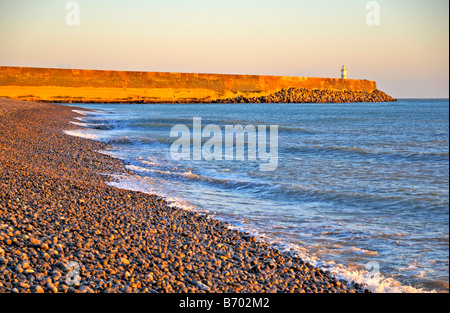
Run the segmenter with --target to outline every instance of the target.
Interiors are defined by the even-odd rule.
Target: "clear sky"
[[[339,77],[341,64],[346,63],[349,78],[376,80],[380,89],[395,97],[449,97],[449,0],[379,0],[379,25],[369,25],[366,20],[368,13],[371,18],[376,11],[366,8],[367,0],[132,0],[78,0],[80,25],[67,25],[66,16],[73,11],[66,9],[67,0],[0,0],[0,65],[15,66],[179,72],[279,75],[325,77]]]

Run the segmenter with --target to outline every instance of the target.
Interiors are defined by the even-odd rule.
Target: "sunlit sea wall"
[[[287,88],[298,88],[328,90],[373,92],[376,88],[376,81],[348,79],[282,76],[239,75],[217,74],[121,71],[95,70],[63,69],[19,67],[9,67],[1,66],[0,71],[0,97],[5,97],[22,100],[50,102],[97,103],[132,102],[154,103],[165,102],[209,102],[214,100],[232,98],[240,96],[249,97],[257,97],[266,96]]]

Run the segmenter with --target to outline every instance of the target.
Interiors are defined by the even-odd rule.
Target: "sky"
[[[323,77],[340,77],[340,69],[344,63],[348,69],[348,78],[375,80],[379,89],[397,98],[449,98],[449,0],[441,0],[234,0],[78,0],[79,15],[73,6],[66,7],[70,0],[0,0],[0,66],[13,66],[144,71],[274,75]],[[79,23],[72,17],[79,16]]]

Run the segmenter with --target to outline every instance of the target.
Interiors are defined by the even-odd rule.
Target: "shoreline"
[[[230,228],[228,223],[219,221],[202,214],[172,207],[161,197],[140,192],[120,189],[107,185],[114,179],[106,174],[128,173],[121,161],[96,151],[106,149],[106,144],[67,135],[62,131],[81,128],[69,122],[80,114],[72,111],[75,107],[20,101],[0,98],[0,197],[0,292],[60,292],[64,293],[93,292],[157,292],[193,293],[208,292],[218,293],[227,292],[264,293],[273,292],[370,292],[361,285],[337,279],[331,274],[285,252],[281,252],[273,246],[259,241],[253,236]]]

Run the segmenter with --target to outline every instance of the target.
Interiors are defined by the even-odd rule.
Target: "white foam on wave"
[[[202,180],[202,179],[207,180],[195,174],[190,171],[180,173],[178,172],[167,171],[161,170],[142,167],[134,165],[126,165],[126,168],[133,171],[138,172],[155,173],[161,175],[166,175],[178,177],[185,177],[189,179]]]
[[[159,166],[160,164],[156,162],[148,161],[144,160],[140,162],[142,162],[142,163],[147,165],[150,166]]]
[[[117,152],[113,150],[100,150],[96,151],[96,152],[106,155],[110,156],[110,157],[122,160],[125,160],[126,158],[117,154]]]
[[[78,122],[70,121],[70,123],[78,126],[85,127],[89,127],[89,124],[88,123]]]
[[[64,133],[71,136],[78,137],[86,139],[95,140],[100,140],[100,137],[97,135],[91,132],[84,130],[64,130]]]
[[[164,174],[173,174],[173,173],[168,171],[164,171],[147,168],[134,165],[126,165],[125,167],[130,170],[132,171],[139,172],[155,173]]]
[[[81,118],[77,120],[80,122],[70,121],[71,124],[83,127],[94,129],[99,129],[106,128],[107,126],[107,125],[100,123],[101,124],[88,123],[84,122],[84,120],[85,119]]]
[[[100,110],[88,110],[90,111],[74,109],[72,111],[78,114],[85,115],[83,116],[94,115],[99,115],[99,114],[103,115],[108,113],[108,112]]]
[[[161,189],[162,185],[160,180],[148,177],[135,175],[123,175],[107,174],[113,177],[116,181],[107,182],[108,185],[121,189],[143,192],[148,194],[152,194],[164,198],[168,202],[169,206],[175,207],[189,211],[197,211],[195,206],[186,201],[180,199],[175,197],[167,196],[167,192]]]
[[[80,110],[71,110],[74,112],[78,114],[80,114],[86,116],[90,113],[92,112]]]
[[[350,289],[352,283],[358,283],[374,293],[436,293],[436,291],[405,285],[391,277],[387,277],[382,274],[382,269],[377,262],[367,262],[362,269],[360,268],[345,266],[334,261],[327,261],[321,260],[318,256],[310,254],[310,250],[301,244],[296,244],[286,243],[280,238],[273,239],[269,233],[262,232],[247,224],[243,224],[239,226],[235,225],[230,225],[230,229],[236,229],[250,234],[261,240],[273,245],[282,251],[298,257],[304,261],[316,267],[332,273],[337,279],[346,281],[350,284],[348,286]],[[373,256],[378,254],[378,252],[354,247],[347,249],[358,254]]]
[[[284,248],[283,250],[291,253],[299,257],[304,261],[309,263],[317,267],[328,271],[339,279],[364,285],[366,288],[375,293],[435,293],[435,291],[431,291],[420,288],[404,285],[403,285],[398,281],[390,277],[385,277],[380,271],[378,262],[368,262],[364,267],[368,270],[362,269],[352,269],[332,261],[324,261],[314,256],[308,255],[308,250],[303,247],[292,244],[281,244]],[[368,251],[354,247],[352,250],[366,254],[370,251]]]
[[[351,247],[350,250],[359,254],[363,254],[371,256],[377,255],[379,253],[376,251],[370,250],[358,248],[359,247]]]

